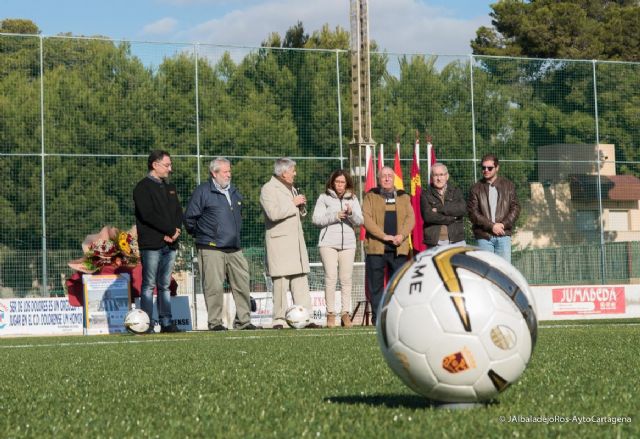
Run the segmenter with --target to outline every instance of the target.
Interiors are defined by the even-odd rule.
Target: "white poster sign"
[[[105,334],[126,332],[124,325],[124,320],[129,309],[130,297],[130,276],[126,273],[110,275],[83,275],[85,326],[85,334],[89,335],[98,334]]]

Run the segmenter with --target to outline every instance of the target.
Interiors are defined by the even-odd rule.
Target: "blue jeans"
[[[489,239],[478,239],[477,242],[480,249],[496,254],[502,257],[509,262],[511,262],[511,236],[494,236]]]
[[[156,287],[158,291],[157,296],[158,320],[161,326],[166,326],[171,324],[172,315],[171,311],[170,292],[170,283],[177,252],[165,245],[164,247],[158,250],[141,250],[142,273],[141,302],[141,309],[147,313],[151,319],[153,315],[153,292]]]

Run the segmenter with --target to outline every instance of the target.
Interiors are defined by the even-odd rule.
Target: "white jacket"
[[[312,221],[314,225],[322,228],[320,232],[318,247],[330,247],[338,249],[352,249],[356,248],[356,237],[354,231],[354,227],[361,225],[363,222],[362,210],[357,198],[350,192],[346,192],[341,200],[333,190],[329,189],[329,194],[325,193],[321,194],[317,201],[313,212]],[[346,209],[347,205],[351,206],[351,215],[341,221],[338,217],[338,213]]]

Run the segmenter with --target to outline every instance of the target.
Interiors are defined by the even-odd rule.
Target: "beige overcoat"
[[[267,262],[267,274],[273,277],[287,276],[310,272],[308,255],[302,227],[302,216],[299,208],[295,206],[293,200],[294,196],[291,190],[274,175],[261,189],[260,201],[264,215],[266,228],[265,239]]]

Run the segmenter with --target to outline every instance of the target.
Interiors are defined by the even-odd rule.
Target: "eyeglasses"
[[[484,172],[485,170],[487,171],[491,171],[496,167],[492,166],[481,166],[481,168]]]
[[[171,163],[155,162],[162,166],[166,168],[170,168],[172,165]]]

